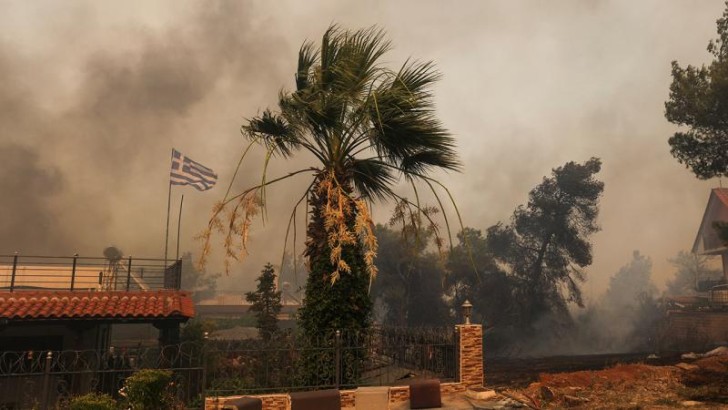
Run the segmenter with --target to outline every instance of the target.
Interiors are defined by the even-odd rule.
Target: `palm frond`
[[[433,168],[440,168],[454,170],[460,169],[460,164],[451,156],[439,151],[431,149],[426,149],[407,156],[400,161],[399,166],[403,174],[409,178],[418,174],[426,174]]]
[[[388,167],[380,161],[373,159],[353,159],[351,163],[352,174],[352,178],[355,187],[362,197],[369,199],[377,198],[381,200],[394,197],[390,187],[396,182],[396,178]]]
[[[382,56],[391,49],[391,43],[385,39],[384,31],[375,27],[354,32],[348,31],[344,32],[340,50],[334,70],[336,77],[336,87],[350,98],[359,98],[372,82],[380,70],[378,63]]]
[[[291,156],[294,150],[300,147],[301,142],[297,134],[294,130],[282,116],[273,113],[269,110],[265,110],[260,116],[250,119],[247,126],[242,127],[252,139],[260,138],[263,143],[276,154],[286,157]]]
[[[342,34],[342,30],[335,24],[328,27],[322,38],[321,46],[319,52],[320,63],[318,76],[317,80],[322,90],[329,90],[334,83],[336,62],[340,48]]]
[[[297,91],[300,92],[308,88],[312,82],[311,73],[312,68],[318,60],[318,54],[313,43],[308,41],[302,45],[299,51],[298,64],[296,75],[296,79]]]
[[[399,165],[409,157],[421,158],[424,162],[418,166],[413,158],[406,161],[407,169],[427,169],[430,165],[452,170],[459,170],[459,163],[455,149],[455,141],[435,116],[432,97],[428,87],[440,78],[430,62],[426,63],[408,63],[395,75],[381,84],[373,94],[372,112],[371,116],[373,123],[369,135],[379,155],[391,162]]]

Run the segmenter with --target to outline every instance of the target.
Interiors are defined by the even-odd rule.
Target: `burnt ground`
[[[672,365],[681,362],[679,353],[671,353],[655,359],[648,359],[650,353],[630,353],[626,354],[607,354],[591,355],[557,356],[534,358],[486,357],[484,362],[486,384],[489,388],[524,387],[537,380],[540,373],[556,373],[589,370],[599,370],[611,367],[618,364],[641,363],[653,365]]]
[[[502,396],[512,398],[520,402],[526,407],[536,409],[578,408],[583,409],[664,409],[688,407],[702,409],[728,409],[728,355],[707,357],[675,363],[677,357],[659,359],[651,363],[643,357],[618,357],[624,355],[600,355],[595,356],[559,357],[535,359],[510,359],[506,361],[491,361],[489,370],[486,366],[486,386],[495,389]]]

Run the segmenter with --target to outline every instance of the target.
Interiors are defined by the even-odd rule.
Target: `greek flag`
[[[173,148],[172,155],[172,160],[170,178],[170,183],[174,185],[191,185],[200,191],[208,190],[214,186],[218,177],[213,170],[202,165],[185,156]]]

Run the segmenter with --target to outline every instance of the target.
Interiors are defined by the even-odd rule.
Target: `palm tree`
[[[423,181],[435,195],[441,209],[443,204],[436,190],[448,190],[427,174],[434,169],[458,170],[459,166],[454,140],[435,117],[431,86],[441,77],[431,62],[408,61],[397,71],[380,66],[381,59],[390,48],[383,31],[375,28],[352,31],[332,26],[325,31],[319,48],[306,41],[299,50],[295,92],[280,92],[277,111],[266,110],[243,125],[242,132],[251,142],[241,157],[241,163],[251,146],[262,146],[267,150],[262,182],[234,196],[227,195],[216,207],[208,229],[204,234],[203,261],[209,250],[210,233],[216,228],[226,233],[225,246],[228,256],[237,259],[236,247],[244,251],[251,219],[265,204],[265,188],[278,181],[307,173],[312,179],[294,207],[288,222],[295,234],[296,209],[306,200],[309,207],[305,254],[310,272],[300,319],[306,333],[314,334],[324,328],[368,328],[371,306],[367,291],[376,273],[374,262],[377,244],[369,211],[370,203],[379,200],[393,200],[411,216],[422,215],[434,225],[425,206],[397,195],[392,188],[402,177],[414,187],[415,181]],[[317,160],[311,166],[274,179],[267,179],[266,168],[271,158],[289,158],[301,151],[306,151]],[[222,222],[220,215],[228,206],[230,219]]]

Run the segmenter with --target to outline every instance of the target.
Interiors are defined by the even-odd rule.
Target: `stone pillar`
[[[484,383],[484,364],[483,360],[482,325],[464,324],[457,326],[459,337],[458,345],[459,353],[459,380],[466,388],[483,387]]]

